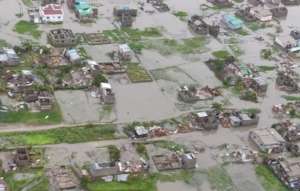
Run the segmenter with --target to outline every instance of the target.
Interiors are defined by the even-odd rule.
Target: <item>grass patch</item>
[[[33,5],[32,0],[22,0],[23,4],[29,7]]]
[[[230,45],[229,46],[229,47],[232,51],[235,57],[236,55],[236,57],[240,56],[244,54],[244,51],[236,44],[232,44]]]
[[[57,144],[64,143],[76,143],[83,142],[96,141],[100,139],[113,139],[115,131],[114,126],[110,125],[99,125],[95,126],[91,125],[86,126],[70,127],[53,129],[41,131],[24,132],[1,133],[0,138],[7,141],[7,146],[33,145]]]
[[[178,151],[184,152],[186,149],[186,147],[184,145],[178,144],[172,141],[160,140],[162,141],[156,141],[152,143],[155,145],[155,146],[167,149],[171,151],[177,152]]]
[[[148,72],[142,67],[137,63],[127,63],[127,73],[130,80],[134,83],[141,82],[145,82],[152,81],[152,79]]]
[[[231,178],[228,174],[226,170],[222,167],[217,166],[217,167],[210,168],[207,172],[209,181],[211,186],[212,186],[213,190],[222,191],[235,191],[237,190],[234,186],[233,182]]]
[[[225,60],[231,57],[232,56],[228,51],[224,50],[220,50],[218,51],[214,51],[212,54],[215,58]]]
[[[281,96],[288,101],[300,101],[300,96],[291,96],[283,95],[285,96]]]
[[[261,110],[257,108],[247,108],[249,109],[244,109],[241,111],[249,114],[257,114],[261,112]]]
[[[22,20],[17,23],[16,24],[14,30],[16,32],[20,34],[23,34],[30,35],[36,39],[39,39],[41,37],[42,33],[42,31],[38,30],[38,25],[30,22],[28,21]]]
[[[179,18],[180,20],[185,21],[188,16],[188,13],[183,11],[176,11],[172,13],[174,14],[173,15]]]
[[[254,32],[259,30],[262,29],[269,27],[272,27],[272,25],[269,25],[265,23],[257,21],[253,22],[250,22],[246,23],[246,25],[250,30],[254,31]]]
[[[242,28],[234,31],[236,32],[236,33],[242,36],[246,36],[250,34],[244,29]]]
[[[10,47],[10,45],[6,40],[2,39],[0,39],[0,48],[6,47]]]
[[[145,144],[141,143],[137,143],[136,146],[136,150],[139,155],[145,159],[149,159],[149,154],[148,156],[147,150]]]
[[[272,56],[274,52],[272,49],[262,49],[260,53],[260,57],[266,60],[271,60],[272,58]]]
[[[103,31],[103,34],[110,39],[115,42],[124,42],[122,43],[129,42],[134,42],[142,40],[142,38],[157,37],[163,36],[162,35],[159,28],[149,27],[150,28],[146,28],[143,30],[128,28],[123,28],[119,30],[117,29],[111,30],[107,30]]]
[[[110,161],[119,161],[121,156],[121,153],[119,149],[114,145],[110,145],[106,148],[108,148],[109,155],[110,157]]]
[[[10,172],[3,175],[4,179],[8,185],[9,189],[13,191],[21,191],[24,187],[28,186],[37,181],[39,183],[30,189],[32,191],[47,191],[49,186],[49,184],[47,179],[45,176],[44,172],[41,170],[27,170],[26,172],[20,171],[14,172]],[[20,175],[23,174],[25,175],[21,178],[15,178],[19,175]]]
[[[279,179],[276,178],[270,169],[263,165],[257,165],[255,169],[256,174],[258,177],[261,183],[265,190],[266,191],[288,191],[288,188],[287,188],[281,183]]]
[[[263,66],[258,66],[259,71],[261,72],[265,72],[272,71],[276,69],[276,66],[272,66],[262,65]]]
[[[167,182],[182,181],[186,182],[190,180],[192,177],[193,173],[189,171],[176,171],[178,172],[163,173],[159,173],[148,175],[130,176],[127,182],[115,182],[117,181],[110,182],[98,181],[92,182],[88,182],[83,186],[86,187],[88,191],[157,191],[157,189],[156,185],[158,181]]]
[[[191,54],[205,52],[203,51],[207,49],[205,44],[209,43],[207,39],[203,37],[193,37],[195,38],[183,39],[181,41],[177,41],[173,39],[164,39],[156,40],[146,41],[144,46],[149,49],[153,49],[157,50],[160,54],[165,55],[169,55],[175,52],[182,54]]]
[[[0,123],[22,123],[27,124],[40,125],[57,124],[62,122],[62,115],[60,109],[58,105],[55,105],[52,111],[44,112],[37,112],[21,111],[17,112],[13,111],[5,112],[0,112]]]

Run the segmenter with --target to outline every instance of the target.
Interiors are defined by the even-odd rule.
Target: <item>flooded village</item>
[[[296,21],[300,13],[300,0],[75,0],[0,0],[0,190],[7,191],[211,191],[300,191],[300,93],[300,22]]]

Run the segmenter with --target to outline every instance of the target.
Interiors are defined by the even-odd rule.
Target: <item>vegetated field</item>
[[[38,30],[38,25],[30,22],[28,21],[22,20],[17,23],[16,24],[14,29],[17,33],[30,35],[35,38],[38,39],[41,37],[42,33],[42,31]]]
[[[300,96],[292,96],[286,95],[282,97],[288,101],[300,101]]]
[[[28,6],[32,6],[32,0],[23,0],[21,1],[25,4],[24,5]]]
[[[263,165],[258,165],[255,170],[258,177],[261,182],[262,186],[264,187],[265,191],[288,191],[289,189],[284,186],[280,181],[279,179],[275,177],[271,170],[267,167]]]
[[[208,169],[207,173],[208,175],[208,179],[210,183],[210,185],[215,189],[213,190],[222,191],[235,191],[237,190],[235,187],[231,178],[228,174],[226,170],[221,166],[218,166]]]
[[[147,82],[152,81],[152,79],[148,72],[141,66],[137,63],[128,63],[127,66],[127,73],[129,78],[133,83],[140,82]]]
[[[43,170],[38,169],[36,170],[30,170],[23,173],[22,171],[12,172],[7,173],[4,175],[4,179],[8,185],[9,189],[13,191],[21,191],[23,188],[32,184],[36,181],[39,183],[37,184],[30,189],[30,191],[47,191],[49,186],[49,183],[47,178],[46,178],[44,173]],[[18,178],[16,177],[20,175],[23,178]]]
[[[169,55],[173,53],[188,54],[199,53],[203,52],[207,50],[206,45],[208,42],[207,38],[201,37],[196,37],[192,38],[184,39],[177,41],[173,39],[159,39],[149,40],[144,42],[144,47],[148,49],[152,49],[157,50],[160,54],[165,55]]]
[[[20,111],[16,112],[14,111],[4,112],[0,112],[0,123],[17,123],[32,124],[37,125],[37,124],[41,125],[54,124],[58,124],[63,121],[62,120],[62,115],[60,109],[58,105],[55,105],[52,111],[46,112],[38,112]]]
[[[129,180],[126,182],[106,182],[102,181],[88,182],[84,185],[87,189],[89,191],[157,191],[156,185],[157,181],[167,182],[180,181],[185,181],[185,182],[192,178],[192,172],[184,171],[178,171],[180,172],[167,173],[163,173],[165,174],[160,173],[149,175],[142,175],[133,177],[129,177]]]
[[[0,138],[7,141],[7,146],[31,145],[59,144],[60,143],[77,143],[82,142],[95,141],[101,139],[113,139],[114,137],[115,129],[113,125],[86,125],[88,126],[69,127],[53,129],[40,131],[28,132],[24,132],[2,133],[0,134]]]

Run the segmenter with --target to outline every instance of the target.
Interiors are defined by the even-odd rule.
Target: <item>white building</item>
[[[39,12],[41,19],[42,22],[45,23],[62,23],[64,19],[64,14],[62,5],[56,4],[47,4],[46,6],[40,7]]]

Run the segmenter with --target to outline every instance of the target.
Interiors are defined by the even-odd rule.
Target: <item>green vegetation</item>
[[[236,56],[237,57],[243,55],[244,53],[244,52],[240,47],[239,45],[235,44],[230,44],[229,47],[232,51],[235,57]]]
[[[288,191],[288,189],[281,183],[279,179],[276,178],[270,169],[263,165],[257,165],[255,169],[256,173],[256,174],[261,182],[262,185],[266,191]]]
[[[138,54],[141,54],[143,49],[145,48],[143,47],[145,47],[143,43],[139,42],[130,42],[128,45],[132,51],[133,51]]]
[[[18,123],[31,124],[38,125],[57,124],[62,122],[62,115],[60,109],[58,105],[55,105],[51,111],[43,112],[36,112],[22,111],[18,111],[0,112],[0,123]]]
[[[257,114],[261,112],[261,110],[257,108],[247,108],[249,109],[244,109],[241,111],[247,113],[252,114]]]
[[[128,28],[123,28],[119,30],[117,29],[111,30],[107,30],[103,31],[103,34],[107,37],[111,39],[112,41],[117,42],[127,43],[139,41],[146,37],[160,37],[161,35],[160,29],[159,28],[155,28],[151,27],[150,28],[146,28],[143,30]]]
[[[137,143],[136,146],[136,150],[139,155],[145,159],[149,159],[149,154],[148,156],[147,150],[145,144],[141,143]]]
[[[300,96],[291,96],[283,95],[285,96],[281,96],[288,101],[300,101]]]
[[[166,182],[183,181],[187,182],[188,181],[192,178],[193,173],[192,172],[184,171],[178,171],[180,172],[160,173],[148,175],[130,176],[127,182],[114,182],[116,181],[110,182],[98,181],[92,182],[88,182],[84,184],[84,187],[86,187],[88,191],[157,191],[156,185],[158,181]]]
[[[100,87],[100,84],[103,82],[108,82],[108,81],[105,76],[104,77],[101,73],[97,73],[94,78],[92,84],[93,85],[97,87]]]
[[[218,167],[215,167],[208,169],[207,173],[208,175],[208,179],[213,189],[213,190],[222,191],[236,191],[236,189],[233,183],[231,178],[228,174],[226,170],[221,166],[216,166]]]
[[[9,47],[10,46],[8,42],[6,40],[0,39],[0,48],[5,47]]]
[[[258,101],[257,94],[255,91],[251,90],[245,90],[241,92],[240,98],[247,101],[256,102]]]
[[[151,40],[145,42],[144,48],[157,50],[160,54],[165,55],[169,55],[175,52],[182,54],[187,54],[200,53],[207,49],[205,45],[208,43],[208,39],[204,37],[193,37],[195,38],[183,39],[181,41],[177,41],[173,39],[169,39]]]
[[[172,141],[160,140],[162,141],[156,141],[152,142],[155,146],[167,149],[171,151],[177,152],[178,151],[184,152],[186,149],[186,147],[184,145],[178,144]]]
[[[220,50],[218,51],[212,52],[212,54],[215,58],[225,60],[233,56],[227,51],[225,50]]]
[[[108,148],[109,155],[110,157],[110,161],[119,161],[121,156],[121,153],[119,149],[114,145],[109,145]]]
[[[183,11],[175,11],[177,12],[173,12],[173,16],[174,15],[180,19],[180,20],[185,21],[188,16],[188,13]]]
[[[101,139],[113,139],[115,131],[114,126],[110,125],[85,125],[87,126],[68,127],[45,130],[29,132],[20,132],[4,133],[0,133],[0,138],[7,141],[5,146],[35,145],[55,144],[66,143],[77,143],[82,142],[95,141]]]
[[[34,191],[46,191],[48,190],[48,186],[49,184],[47,179],[45,176],[44,172],[41,170],[28,170],[25,172],[20,171],[16,172],[11,172],[4,174],[4,179],[8,185],[9,189],[15,191],[21,191],[24,187],[33,185],[33,187],[29,190]]]
[[[246,23],[246,25],[250,30],[254,31],[254,32],[259,30],[262,29],[269,27],[272,27],[272,24],[268,24],[263,22],[253,21],[255,22],[250,22]]]
[[[22,20],[17,23],[16,24],[14,29],[17,33],[30,35],[37,39],[39,39],[41,37],[42,33],[42,31],[38,30],[38,25],[30,22],[28,21],[27,21]]]
[[[246,30],[242,28],[242,29],[235,30],[236,33],[242,36],[246,36],[249,35],[248,31],[246,31]]]
[[[22,0],[23,4],[29,7],[33,5],[32,0]]]
[[[261,72],[265,72],[272,71],[276,69],[276,66],[272,66],[262,65],[263,66],[258,66],[259,71]]]
[[[152,81],[152,79],[148,72],[137,63],[127,63],[127,73],[130,80],[134,83],[139,82],[143,82]]]
[[[266,60],[270,60],[272,57],[273,53],[272,49],[262,49],[260,53],[261,58],[262,58]]]

